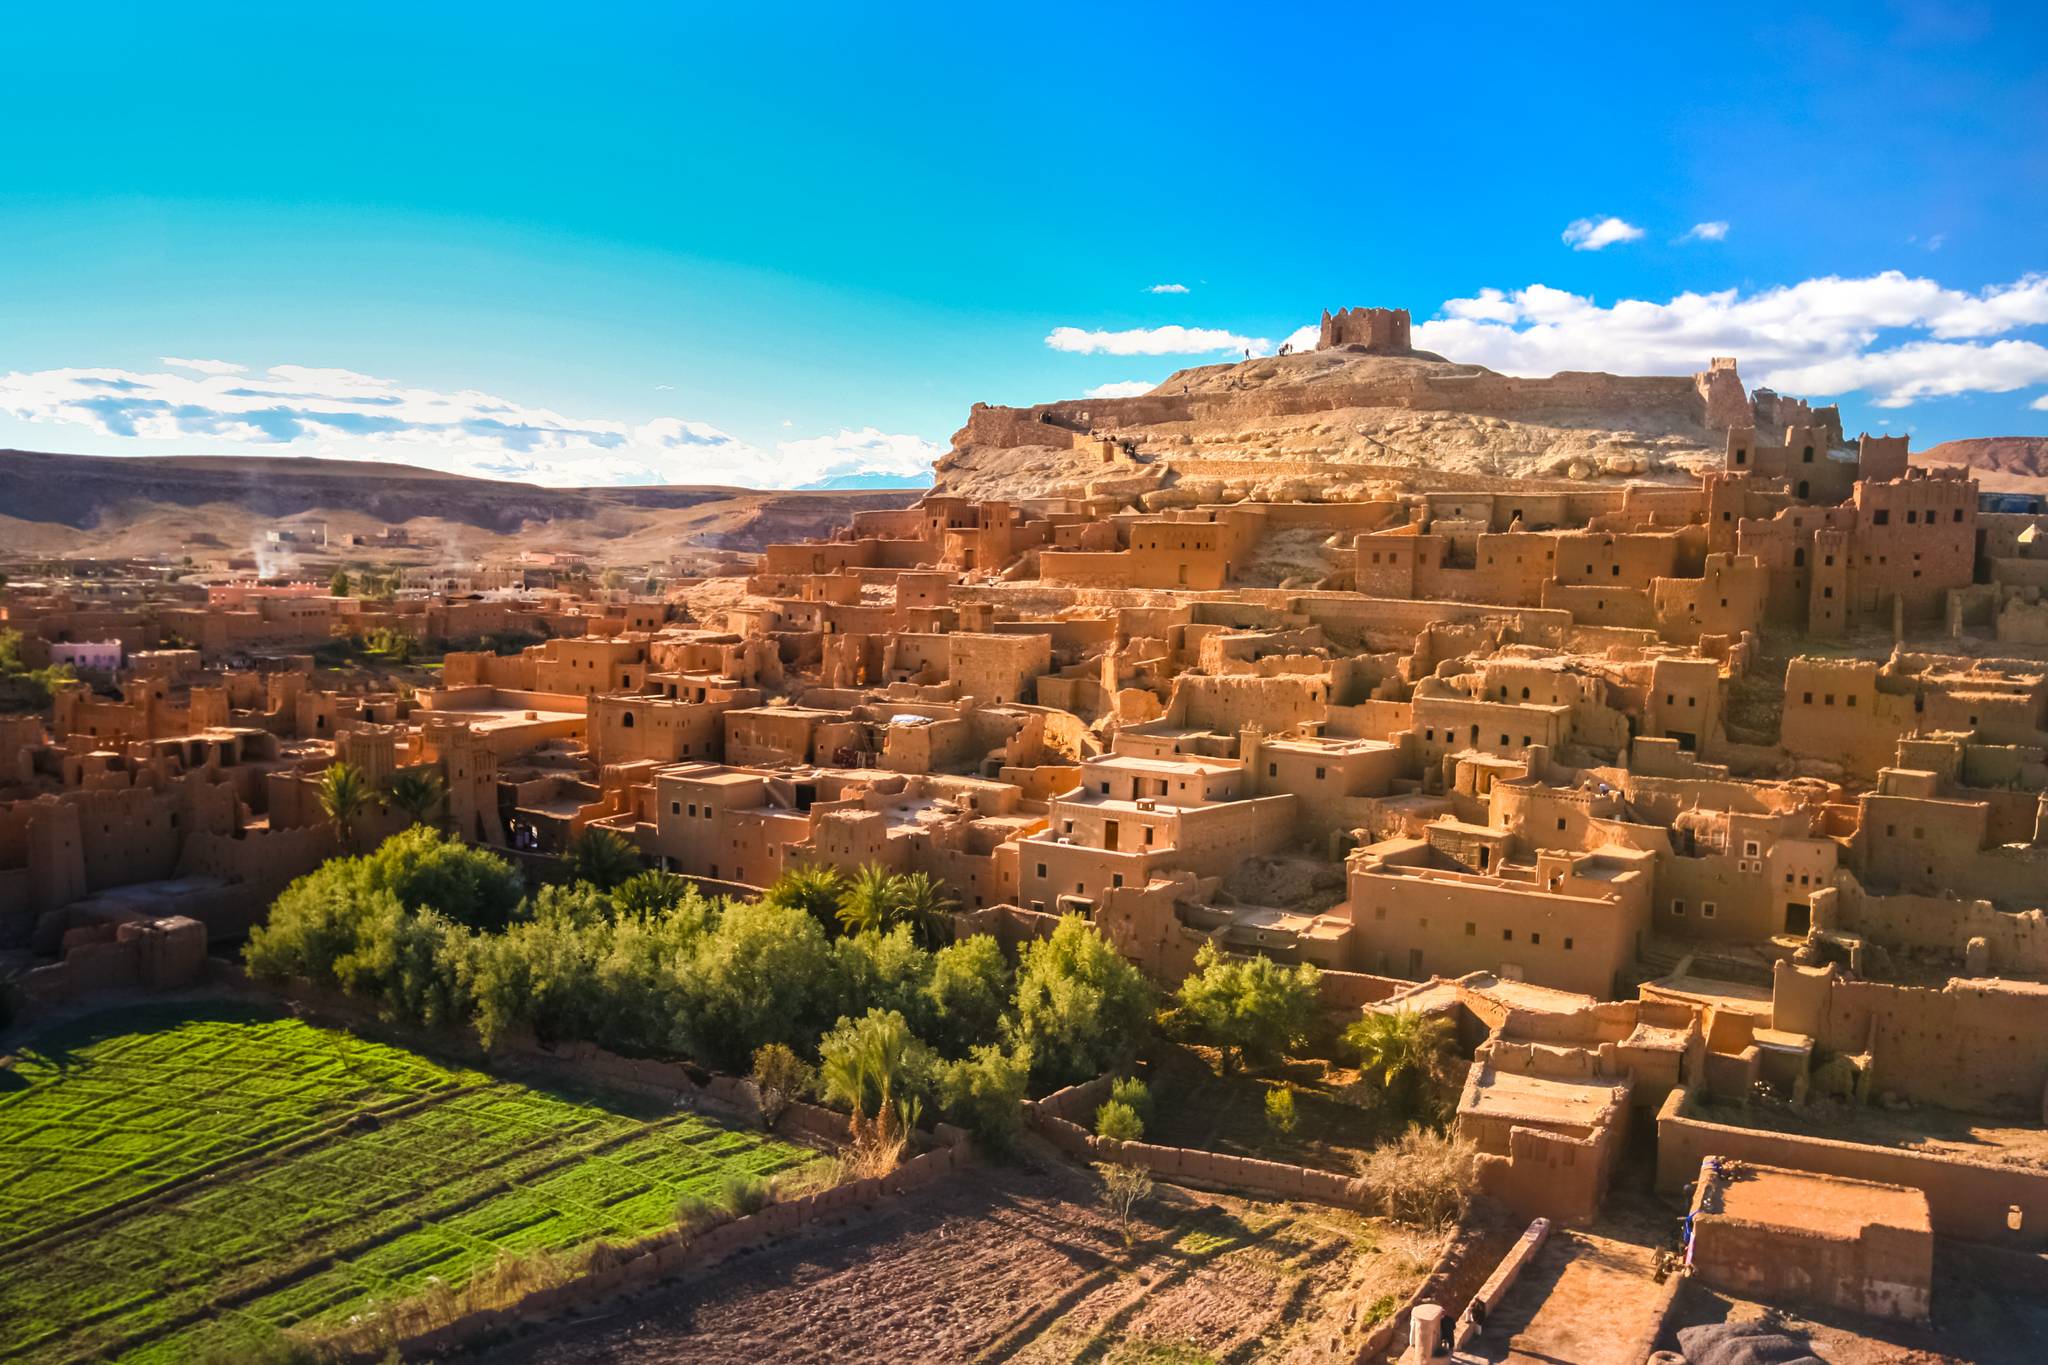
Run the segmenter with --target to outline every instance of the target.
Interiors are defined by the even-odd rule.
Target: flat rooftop
[[[1713,1211],[1748,1222],[1840,1238],[1857,1236],[1865,1228],[1878,1225],[1933,1235],[1926,1195],[1917,1189],[1744,1163],[1724,1163]]]
[[[1542,1077],[1505,1072],[1491,1066],[1475,1068],[1459,1107],[1461,1113],[1547,1125],[1589,1129],[1598,1125],[1611,1109],[1624,1101],[1625,1088],[1614,1080]]]

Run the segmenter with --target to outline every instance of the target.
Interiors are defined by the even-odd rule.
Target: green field
[[[503,1250],[567,1249],[598,1239],[637,1236],[668,1226],[684,1193],[711,1194],[728,1171],[767,1175],[807,1163],[816,1153],[747,1130],[641,1101],[536,1088],[444,1065],[405,1050],[244,1006],[206,1004],[111,1011],[40,1035],[19,1051],[13,1074],[0,1072],[0,1361],[231,1359],[294,1323],[342,1320],[377,1300],[418,1291],[433,1276],[456,1286]]]

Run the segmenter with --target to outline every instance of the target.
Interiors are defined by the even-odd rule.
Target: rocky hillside
[[[1980,485],[1988,491],[2048,493],[2048,436],[2010,436],[1967,439],[1945,442],[1912,454],[1914,464],[1964,465],[1976,470]]]
[[[1076,400],[1018,409],[978,405],[937,467],[942,491],[979,497],[1100,494],[1147,495],[1153,504],[1237,489],[1259,496],[1291,496],[1303,487],[1339,497],[1360,496],[1426,468],[1438,475],[1576,481],[1620,478],[1678,482],[1722,461],[1727,421],[1747,421],[1767,432],[1806,419],[1840,427],[1834,413],[1762,391],[1747,396],[1732,367],[1688,377],[1621,377],[1598,373],[1564,373],[1545,379],[1515,378],[1420,351],[1390,354],[1335,348],[1183,370],[1146,394],[1130,398]]]
[[[403,465],[319,459],[244,457],[92,457],[0,450],[0,547],[15,555],[134,555],[239,551],[262,544],[270,530],[301,528],[315,541],[324,525],[331,556],[361,557],[343,548],[345,538],[402,526],[413,540],[451,557],[516,553],[520,549],[559,548],[588,554],[600,562],[647,564],[693,548],[756,551],[766,543],[828,535],[860,509],[907,506],[919,490],[781,492],[690,486],[564,489],[463,477]]]

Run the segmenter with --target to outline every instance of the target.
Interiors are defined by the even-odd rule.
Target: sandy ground
[[[1446,1240],[1326,1209],[1257,1203],[1160,1188],[1128,1253],[1096,1197],[1093,1177],[1083,1170],[1047,1160],[1034,1168],[985,1166],[927,1195],[880,1210],[872,1218],[745,1256],[700,1280],[663,1288],[600,1316],[555,1324],[520,1342],[495,1346],[471,1358],[540,1365],[624,1362],[987,1361],[1172,1361],[1331,1360],[1354,1355],[1375,1318],[1412,1293]]]

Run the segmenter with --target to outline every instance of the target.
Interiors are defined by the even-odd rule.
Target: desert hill
[[[533,548],[576,549],[602,563],[652,563],[693,548],[753,552],[768,543],[828,535],[859,510],[905,506],[922,490],[763,491],[713,486],[558,488],[466,477],[398,464],[289,457],[101,457],[0,450],[0,551],[10,555],[138,555],[249,550],[277,529],[327,530],[327,551],[305,550],[307,561],[360,557],[344,541],[398,527],[448,557],[510,554]]]
[[[1185,369],[1142,396],[1064,401],[1020,409],[977,405],[937,467],[941,491],[982,498],[1055,494],[1153,495],[1151,503],[1203,497],[1234,487],[1258,496],[1295,496],[1302,487],[1345,498],[1424,469],[1481,482],[1498,479],[1687,481],[1724,458],[1726,424],[1739,421],[1779,435],[1788,422],[1816,422],[1840,437],[1838,415],[1764,390],[1746,394],[1732,364],[1723,362],[1697,375],[1632,377],[1570,371],[1547,378],[1517,378],[1421,351],[1336,347]]]
[[[1980,484],[1986,491],[2048,493],[2048,436],[2006,436],[1957,440],[1942,443],[1912,454],[1914,464],[1965,465],[1975,470]]]

